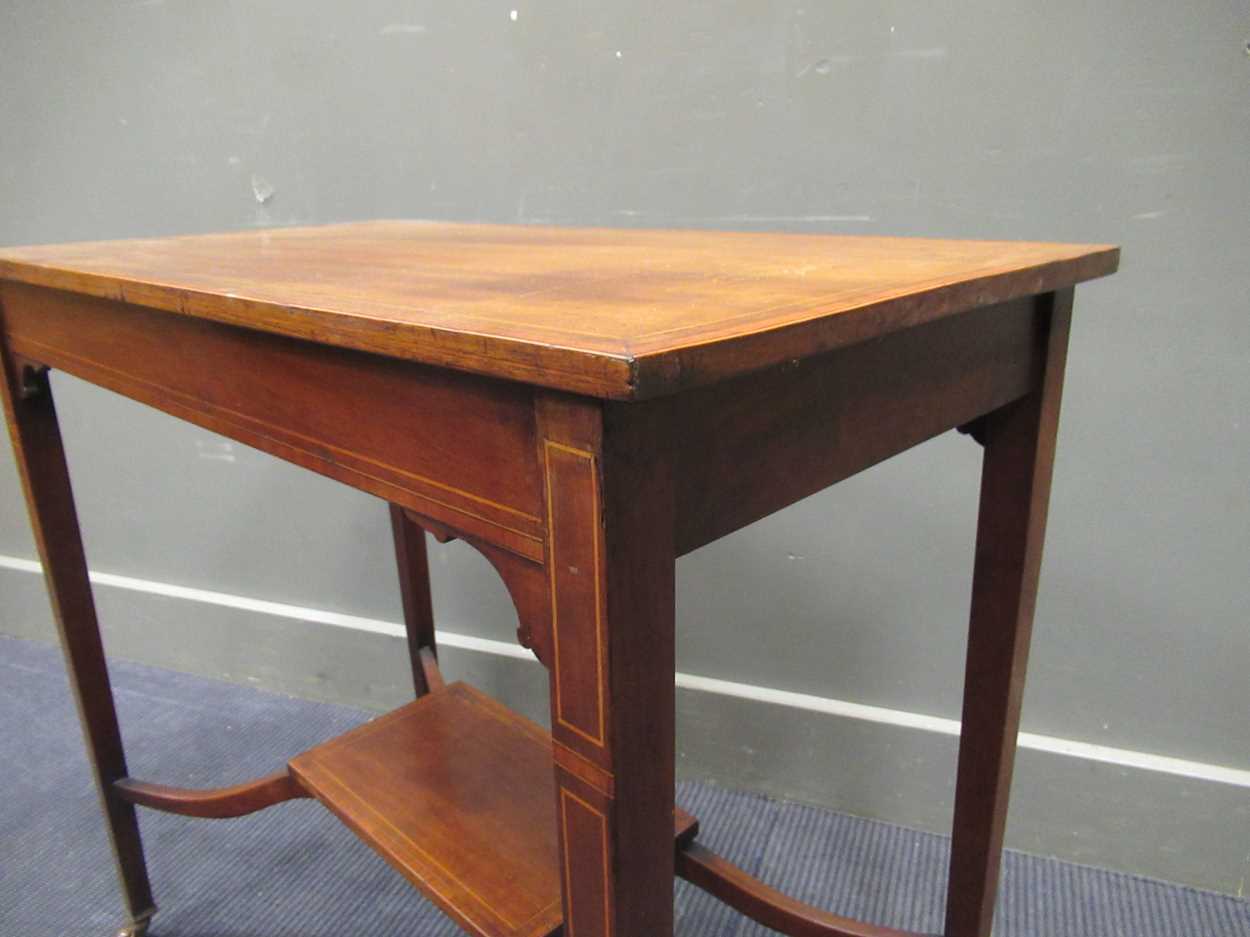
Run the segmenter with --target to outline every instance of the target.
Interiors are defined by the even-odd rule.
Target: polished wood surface
[[[672,933],[674,856],[665,836],[673,816],[675,740],[674,498],[669,409],[655,404],[600,405],[596,402],[547,393],[539,397],[539,431],[547,477],[549,562],[552,596],[551,718],[555,752],[561,854],[565,873],[565,918],[574,937]]]
[[[1071,289],[1045,299],[1044,368],[1031,394],[984,417],[982,429],[985,447],[974,567],[946,917],[946,937],[984,937],[991,932],[1047,515],[1073,302]]]
[[[0,277],[305,339],[598,396],[633,399],[663,394],[859,342],[971,308],[1058,289],[1114,271],[1119,250],[1105,246],[703,231],[589,229],[388,221],[181,237],[0,249]]]
[[[677,549],[680,556],[757,520],[925,440],[1026,394],[1039,373],[1045,347],[1036,300],[1029,298],[967,312],[859,345],[681,394],[673,398],[674,420],[682,429],[675,441],[677,488]]]
[[[535,937],[552,933],[562,922],[549,737],[538,727],[466,685],[452,684],[293,759],[289,767],[298,781],[467,930],[482,937]]]
[[[715,896],[743,914],[771,929],[793,937],[925,937],[916,933],[857,921],[806,905],[780,892],[709,850],[695,843],[677,852],[677,875]]]
[[[391,504],[389,508],[403,613],[415,694],[419,697],[442,686],[442,677],[438,667],[436,638],[425,536],[425,531],[411,519],[400,505]]]
[[[17,284],[0,283],[6,344],[16,352],[444,522],[537,561],[542,561],[542,481],[534,456],[534,393],[524,386],[153,311],[142,307]]]
[[[0,336],[6,413],[122,878],[130,931],[141,930],[153,911],[133,805],[198,816],[235,816],[306,792],[317,797],[468,930],[482,936],[671,937],[676,871],[769,926],[797,937],[893,937],[896,932],[810,908],[779,893],[692,842],[698,826],[674,807],[675,559],[939,433],[960,427],[985,448],[945,937],[989,937],[1044,527],[1073,283],[1114,270],[1119,252],[1105,247],[697,232],[608,231],[385,223],[0,251]],[[51,366],[388,500],[417,702],[292,760],[288,773],[217,791],[189,791],[128,778],[47,376]],[[550,670],[551,735],[463,685],[444,686],[438,665],[424,532],[477,549],[500,575],[518,612],[517,638]]]
[[[551,738],[544,730],[464,683],[453,683],[290,760],[291,775],[469,932],[484,937],[542,937],[557,932],[563,921],[557,835],[557,805],[551,767]],[[695,821],[671,808],[665,822],[665,847],[671,858],[674,841],[687,839]]]
[[[123,778],[113,783],[112,788],[116,795],[128,803],[179,815],[209,819],[233,818],[246,815],[294,799],[311,796],[294,782],[289,773],[284,770],[260,779],[224,788],[205,790],[179,788],[130,778]]]
[[[116,794],[113,784],[129,775],[114,703],[56,411],[46,368],[20,359],[0,346],[0,395],[31,520],[35,539],[86,744],[87,754],[103,809],[127,917],[122,933],[130,937],[141,935],[156,911],[134,806]]]

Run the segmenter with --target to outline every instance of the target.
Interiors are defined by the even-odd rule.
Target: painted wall
[[[1027,732],[1121,750],[1083,759],[1029,750],[1020,761],[1009,841],[1017,846],[1238,892],[1250,874],[1249,508],[1250,316],[1250,7],[1225,0],[1176,3],[693,2],[194,2],[81,3],[10,0],[0,13],[0,244],[31,243],[383,217],[631,226],[677,226],[1121,242],[1125,261],[1117,277],[1079,289],[1025,722]],[[686,673],[817,697],[800,704],[844,711],[829,699],[885,708],[876,722],[698,691],[681,693],[684,771],[938,830],[948,825],[954,748],[948,735],[897,725],[915,714],[957,719],[980,450],[951,434],[689,556],[679,563],[680,668]],[[56,379],[92,567],[111,573],[391,623],[399,618],[383,505],[77,382]],[[111,648],[126,655],[381,708],[404,695],[391,637],[107,586],[100,588]],[[434,550],[437,609],[450,632],[509,642],[515,622],[504,591],[482,560],[455,544]],[[544,708],[542,671],[516,659],[466,650],[451,662],[527,712]],[[0,631],[46,636],[48,613],[35,576],[0,560]],[[34,556],[8,448],[0,454],[0,555],[20,560]]]

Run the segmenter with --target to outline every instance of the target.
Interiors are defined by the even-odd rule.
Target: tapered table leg
[[[422,658],[422,649],[436,657],[437,654],[425,531],[414,523],[398,505],[390,504],[390,515],[405,624],[415,692],[418,697],[425,695],[433,688]]]
[[[1070,290],[1038,300],[1048,304],[1045,365],[1037,391],[989,416],[984,420],[984,456],[965,681],[946,923],[946,937],[987,937],[991,931],[1046,519],[1073,294]]]
[[[122,934],[141,935],[155,911],[134,807],[113,794],[111,783],[128,775],[61,438],[46,371],[21,365],[4,351],[4,407],[72,687],[86,741],[88,753],[103,804],[129,922]]]
[[[673,928],[674,692],[674,591],[673,490],[661,415],[648,406],[606,407],[576,401],[549,402],[541,411],[542,454],[548,503],[549,556],[553,607],[552,714],[566,937],[670,937]]]

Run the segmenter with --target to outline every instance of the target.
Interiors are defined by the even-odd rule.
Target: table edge
[[[526,339],[391,321],[159,284],[120,280],[110,274],[90,273],[0,254],[0,283],[7,281],[132,304],[168,313],[280,335],[599,398],[633,402],[663,396],[865,341],[971,309],[1059,290],[1116,272],[1121,248],[1111,245],[1068,245],[1085,251],[1071,257],[921,289],[901,289],[898,294],[830,315],[811,309],[794,322],[710,339],[697,344],[623,346],[617,351],[580,349]]]

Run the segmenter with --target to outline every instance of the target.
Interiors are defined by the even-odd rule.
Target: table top
[[[1114,272],[1120,252],[1112,246],[684,230],[601,229],[393,221],[0,249],[0,278],[122,301],[175,313],[600,397],[635,399],[665,394],[856,343],[976,307],[1050,291]]]

